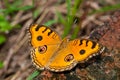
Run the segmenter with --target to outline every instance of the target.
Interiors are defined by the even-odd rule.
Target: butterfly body
[[[104,49],[100,44],[90,40],[84,39],[77,39],[70,41],[66,38],[62,40],[56,32],[45,26],[40,26],[36,24],[35,24],[31,26],[29,30],[31,34],[31,42],[33,49],[31,53],[31,56],[34,64],[40,69],[47,69],[51,71],[58,72],[69,70],[73,68],[77,64],[80,62],[84,62],[85,61],[91,57],[97,55],[98,53],[102,53]]]

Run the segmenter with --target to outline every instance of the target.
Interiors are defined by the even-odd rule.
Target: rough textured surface
[[[65,72],[57,73],[51,72],[44,70],[40,70],[39,73],[33,80],[120,80],[120,11],[111,11],[96,13],[94,13],[91,15],[86,14],[92,11],[101,9],[102,7],[114,5],[118,3],[120,3],[120,0],[82,0],[84,1],[80,7],[77,14],[76,13],[76,17],[80,18],[80,20],[76,21],[75,24],[71,25],[72,29],[68,35],[69,37],[72,35],[76,25],[79,26],[79,31],[77,34],[77,38],[88,38],[88,37],[93,40],[97,41],[101,44],[105,46],[106,46],[106,51],[102,54],[95,57],[94,57],[85,63],[78,64],[75,68],[69,71]],[[50,21],[48,24],[54,23],[50,26],[59,34],[63,34],[64,28],[65,26],[59,22],[54,22],[54,20],[58,20],[58,15],[55,13],[59,11],[62,15],[65,20],[66,18],[68,13],[67,12],[67,5],[65,0],[33,0],[18,0],[22,2],[21,3],[18,7],[20,9],[25,5],[31,6],[32,4],[33,8],[29,10],[18,10],[10,14],[4,16],[5,20],[7,20],[12,26],[16,26],[17,25],[22,26],[18,29],[19,28],[13,28],[12,31],[5,33],[0,32],[0,36],[2,34],[1,33],[6,36],[7,40],[6,42],[1,45],[0,46],[0,62],[2,61],[4,64],[3,68],[0,69],[0,80],[26,80],[35,70],[36,72],[36,67],[33,66],[30,56],[30,46],[28,42],[28,36],[26,30],[27,27],[34,22],[36,23],[43,24]],[[6,10],[9,7],[11,9],[15,1],[18,2],[17,0],[0,0],[0,9]],[[11,4],[8,7],[7,7],[6,3],[7,1]],[[73,5],[75,0],[71,0],[72,2],[71,4]],[[2,14],[2,10],[1,11]]]
[[[110,17],[112,18],[110,19],[108,25],[109,23],[109,29],[105,34],[100,40],[100,44],[101,43],[110,49],[110,48],[113,49],[118,49],[119,51],[120,47],[120,12],[119,11],[115,13],[114,16]]]

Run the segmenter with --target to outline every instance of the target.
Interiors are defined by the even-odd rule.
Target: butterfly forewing
[[[78,62],[83,62],[89,58],[95,55],[99,55],[98,54],[101,50],[102,49],[102,45],[101,45],[98,43],[90,40],[84,39],[78,40],[80,39],[76,39],[72,41],[70,41],[68,45],[69,45],[70,49],[73,54],[75,58],[75,60],[80,61]]]
[[[40,26],[36,24],[32,25],[31,25],[30,29],[31,37],[31,43],[33,47],[36,47],[46,45],[54,45],[52,44],[56,45],[54,44],[60,44],[61,40],[61,39],[56,32],[55,32],[49,28],[45,26],[41,25],[43,26]]]

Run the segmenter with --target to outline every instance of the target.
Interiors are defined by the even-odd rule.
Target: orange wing
[[[59,35],[49,28],[45,26],[40,26],[36,24],[35,24],[31,26],[29,30],[30,30],[31,38],[31,42],[33,49],[31,52],[31,55],[33,62],[38,68],[43,69],[45,65],[46,65],[50,58],[58,48],[60,43],[61,43],[61,37],[60,39]]]
[[[44,45],[48,45],[59,44],[61,41],[61,39],[58,34],[49,28],[45,26],[41,25],[43,26],[40,26],[36,24],[32,25],[31,24],[30,30],[29,28],[31,35],[31,43],[33,47],[36,47]]]
[[[49,65],[47,67],[48,69],[54,71],[58,72],[72,69],[78,62],[82,62],[88,59],[88,58],[93,56],[99,53],[103,52],[104,48],[99,44],[93,41],[84,39],[80,40],[78,39],[76,39],[72,41],[69,41],[63,49],[61,49],[56,53],[57,55],[53,57],[49,63]]]
[[[80,39],[76,39],[74,40],[69,42],[68,46],[70,47],[72,53],[74,53],[75,59],[75,60],[79,62],[83,62],[87,60],[89,59],[87,58],[92,58],[90,57],[100,54],[98,53],[102,53],[105,48],[103,46],[96,42],[90,40],[84,39],[78,40]]]

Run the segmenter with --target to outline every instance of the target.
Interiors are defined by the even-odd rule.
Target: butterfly
[[[34,24],[29,27],[30,37],[30,42],[32,46],[31,55],[32,60],[36,67],[40,69],[41,70],[46,69],[55,72],[60,72],[70,70],[74,67],[79,63],[82,63],[86,61],[93,56],[95,56],[102,53],[103,52],[105,48],[101,45],[98,43],[88,39],[75,39],[70,41],[70,40],[66,38],[62,39],[61,38],[57,33],[48,27],[43,25]]]

